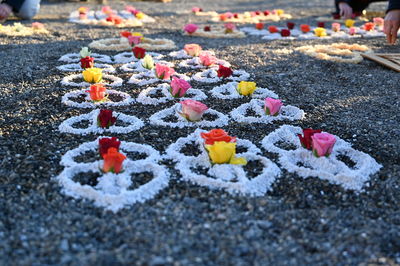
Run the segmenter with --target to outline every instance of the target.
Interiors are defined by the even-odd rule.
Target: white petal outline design
[[[151,162],[133,162],[123,163],[124,171],[118,174],[110,173],[102,173],[100,169],[101,161],[96,162],[83,165],[77,165],[66,168],[55,178],[62,187],[63,192],[67,195],[76,198],[86,199],[94,202],[95,206],[102,207],[111,211],[116,212],[125,207],[138,203],[142,203],[155,197],[160,191],[168,186],[170,177],[168,171],[165,167],[159,165]],[[80,173],[85,173],[89,172],[102,174],[99,178],[98,184],[94,187],[87,185],[83,185],[73,180],[74,176]],[[132,185],[131,174],[143,172],[151,172],[154,176],[152,180],[144,184],[133,190],[129,190],[129,186]]]
[[[133,52],[121,52],[123,53],[119,53],[114,56],[113,57],[114,63],[117,64],[122,64],[135,62],[139,61],[135,56],[134,58]],[[154,60],[159,60],[163,58],[164,56],[161,54],[153,52],[147,52],[146,50],[146,54],[148,54],[152,56]]]
[[[231,65],[230,63],[224,60],[218,59],[217,60],[216,64],[209,67],[203,65],[199,57],[192,57],[194,58],[183,60],[183,61],[179,63],[179,67],[195,69],[215,68],[218,69],[218,67],[217,65],[221,65],[226,67],[230,67]]]
[[[237,87],[238,83],[236,82],[229,82],[229,83],[218,86],[213,88],[210,92],[211,93],[213,97],[221,99],[236,99],[248,97],[249,96],[244,96],[239,94],[237,91]],[[264,99],[268,97],[275,98],[279,98],[279,96],[274,92],[268,89],[264,88],[257,87],[257,88],[254,93],[250,96],[251,98]]]
[[[215,110],[211,109],[206,110],[204,114],[208,114],[215,115],[219,118],[213,121],[203,120],[195,122],[190,122],[177,113],[177,110],[182,106],[177,102],[175,105],[169,108],[159,111],[152,115],[149,119],[150,124],[154,125],[171,127],[175,128],[194,127],[220,127],[229,124],[229,120],[228,116],[227,116],[222,113]],[[178,122],[167,122],[163,120],[163,119],[171,115],[178,117]]]
[[[120,68],[122,71],[127,72],[146,72],[151,71],[145,68],[144,68],[142,64],[143,60],[141,59],[140,61],[123,64]],[[165,65],[166,65],[169,67],[173,67],[175,66],[174,63],[169,62],[165,61],[156,61],[155,59],[154,63],[156,64],[159,63]]]
[[[275,153],[279,153],[279,164],[290,173],[295,173],[302,178],[313,177],[317,177],[323,180],[326,180],[333,184],[341,185],[344,188],[349,190],[362,191],[363,187],[367,185],[366,182],[370,180],[370,175],[376,174],[382,166],[375,161],[372,157],[365,153],[356,150],[351,147],[351,144],[343,140],[336,136],[336,142],[331,155],[327,157],[316,158],[311,151],[304,149],[301,144],[297,134],[302,134],[302,128],[288,125],[284,125],[279,128],[268,135],[261,142],[263,148],[269,152]],[[337,157],[343,155],[349,157],[355,164],[352,168],[348,166]],[[296,150],[285,150],[276,145],[280,142],[294,146]]]
[[[153,69],[152,71],[140,72],[142,73],[134,74],[129,79],[128,83],[133,84],[135,84],[139,86],[143,86],[160,82],[170,83],[172,81],[170,80],[162,80],[156,77],[156,76]],[[190,80],[190,77],[189,77],[184,74],[175,73],[175,74],[171,76],[171,79],[174,75],[175,76],[181,79],[188,81]]]
[[[79,53],[69,53],[60,57],[58,60],[59,61],[70,63],[79,63],[81,58],[81,57]],[[91,58],[92,56],[95,60],[95,61],[103,63],[113,63],[113,62],[110,56],[96,53],[91,53]]]
[[[61,71],[68,72],[81,72],[85,70],[83,69],[82,69],[80,64],[78,63],[72,63],[68,64],[57,66],[57,69]],[[111,73],[115,73],[116,71],[114,67],[112,65],[99,63],[95,63],[93,67],[100,68],[104,71],[102,72]]]
[[[127,115],[117,112],[113,112],[113,117],[118,117],[117,120],[124,122],[131,125],[127,126],[118,126],[114,125],[109,127],[107,130],[97,126],[97,118],[100,112],[98,108],[89,113],[76,116],[70,118],[66,120],[59,125],[59,131],[65,133],[78,134],[82,135],[93,134],[100,134],[107,133],[124,134],[138,130],[144,126],[144,122],[135,116]],[[85,120],[92,121],[91,125],[87,128],[74,128],[73,125],[74,124]]]
[[[137,102],[139,102],[146,105],[156,105],[170,101],[191,99],[200,101],[208,98],[207,95],[200,90],[191,88],[187,91],[185,96],[181,98],[175,98],[171,95],[170,90],[170,85],[165,83],[161,84],[156,87],[150,87],[145,89],[141,91],[137,98]],[[159,90],[164,96],[159,98],[155,98],[151,97],[153,95],[157,93]]]
[[[217,72],[215,68],[211,68],[197,73],[191,78],[199,82],[208,83],[214,83],[219,82],[225,80],[223,79],[218,77]],[[250,74],[243,70],[233,70],[233,75],[227,78],[226,79],[226,80],[235,81],[242,81],[247,80],[250,78]]]
[[[67,76],[66,76],[62,79],[61,84],[65,86],[82,87],[87,87],[91,85],[91,84],[85,81],[81,81],[80,83],[74,82],[73,81],[73,80],[78,79],[83,80],[83,75],[81,74],[72,74]],[[113,81],[110,83],[102,82],[102,84],[112,87],[118,87],[122,86],[123,82],[124,81],[120,78],[116,76],[107,74],[103,74],[103,82],[104,80],[104,79]]]
[[[132,161],[139,162],[151,162],[155,163],[161,159],[160,153],[152,147],[150,145],[131,142],[121,141],[119,152],[127,156],[126,162]],[[82,143],[78,147],[68,151],[63,155],[59,164],[65,167],[70,167],[78,165],[84,166],[88,163],[78,162],[74,159],[77,157],[91,151],[98,152],[99,144],[99,140],[102,138],[108,138],[105,136],[99,136],[95,141]],[[127,152],[136,152],[147,155],[146,159],[133,160],[128,157]]]
[[[272,123],[276,121],[286,120],[291,121],[304,119],[305,115],[304,111],[294,106],[286,105],[282,106],[280,113],[276,116],[266,115],[264,109],[264,100],[253,99],[248,103],[243,104],[231,111],[230,114],[231,118],[236,121],[242,123],[260,123],[267,124]],[[252,110],[259,116],[246,116],[246,112],[250,109]]]
[[[203,145],[203,141],[200,136],[200,133],[206,131],[198,129],[186,138],[181,138],[175,143],[170,145],[166,151],[167,153],[166,158],[170,159],[178,163],[174,166],[182,174],[182,180],[213,189],[222,189],[232,194],[237,194],[249,196],[261,196],[271,189],[272,184],[280,175],[280,169],[271,161],[265,157],[259,155],[260,150],[248,140],[237,139],[237,147],[244,146],[248,148],[248,152],[237,154],[237,157],[244,157],[249,161],[260,161],[264,167],[262,173],[252,179],[248,178],[242,166],[226,164],[216,165],[211,164],[207,153]],[[187,156],[178,152],[187,144],[194,143],[199,146],[201,154],[197,156]],[[197,167],[208,169],[207,176],[202,174],[195,173],[192,169]]]
[[[77,90],[69,92],[62,96],[62,98],[61,102],[66,105],[71,107],[80,108],[96,108],[100,106],[106,106],[104,107],[115,106],[126,106],[131,104],[135,101],[129,94],[122,92],[110,89],[107,89],[107,93],[110,95],[117,95],[123,98],[123,100],[118,102],[114,102],[110,100],[109,100],[105,102],[95,102],[91,100],[88,92],[85,92],[90,89],[88,88],[89,89]],[[71,98],[75,98],[80,96],[81,95],[85,95],[85,98],[86,102],[79,103],[72,100]]]

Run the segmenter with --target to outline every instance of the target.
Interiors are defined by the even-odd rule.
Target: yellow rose
[[[205,145],[212,163],[217,164],[227,164],[225,163],[243,165],[247,164],[247,162],[245,158],[237,158],[235,157],[236,153],[236,143],[231,142],[217,141],[212,145]]]
[[[251,17],[251,13],[247,11],[243,13],[244,18],[250,18]]]
[[[86,70],[82,72],[83,78],[86,82],[91,83],[100,83],[102,80],[102,69],[98,68],[87,68]]]
[[[278,16],[279,16],[284,14],[284,10],[282,9],[278,9],[276,10],[275,11]]]
[[[318,27],[314,29],[314,32],[317,37],[322,37],[327,36],[325,28],[319,27]]]
[[[144,13],[140,12],[139,11],[136,15],[136,18],[139,19],[143,19],[144,17]]]
[[[353,26],[355,22],[355,21],[351,19],[347,19],[346,21],[345,19],[345,26],[349,28],[352,27],[353,27]]]
[[[244,96],[248,96],[252,94],[253,94],[256,89],[256,83],[254,82],[250,82],[242,81],[238,84],[237,89],[237,90],[239,94]]]

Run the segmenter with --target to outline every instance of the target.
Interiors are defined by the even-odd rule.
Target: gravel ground
[[[399,154],[400,130],[398,74],[368,61],[355,65],[319,61],[298,53],[287,55],[273,53],[278,49],[321,43],[317,41],[277,41],[265,43],[255,36],[244,39],[218,40],[184,37],[177,31],[187,22],[200,22],[206,19],[181,13],[195,5],[219,11],[238,11],[281,8],[294,15],[293,22],[312,22],[315,17],[332,11],[330,5],[323,0],[271,1],[231,0],[175,1],[169,4],[142,2],[133,4],[158,19],[158,23],[146,26],[143,31],[147,35],[171,38],[181,47],[188,42],[196,42],[206,48],[214,49],[217,56],[251,73],[261,87],[267,87],[278,93],[285,102],[303,109],[307,113],[306,120],[289,124],[324,129],[352,143],[356,149],[368,153],[384,166],[378,174],[374,175],[365,191],[358,194],[316,178],[302,179],[286,172],[273,186],[273,191],[262,197],[253,198],[234,196],[224,192],[215,191],[175,180],[153,200],[127,208],[115,214],[93,206],[91,202],[73,199],[62,194],[59,185],[51,178],[63,171],[59,163],[62,154],[84,142],[94,140],[94,135],[83,137],[57,132],[58,125],[67,118],[88,111],[62,106],[60,100],[63,94],[70,89],[60,88],[59,82],[65,74],[56,69],[58,58],[64,54],[77,51],[93,39],[115,36],[119,30],[106,28],[82,26],[66,23],[67,14],[78,7],[79,3],[43,4],[38,21],[45,22],[52,35],[45,37],[0,37],[0,100],[0,265],[91,265],[145,264],[150,265],[242,265],[246,264],[267,265],[296,265],[303,264],[344,265],[393,264],[400,263]],[[146,143],[161,151],[178,138],[190,134],[194,129],[168,130],[147,125],[138,132],[119,136],[123,140]],[[283,123],[271,125],[231,125],[225,128],[231,134],[248,139],[257,144],[267,134]],[[397,52],[399,46],[387,46],[383,39],[361,39],[354,42],[367,45],[376,51]],[[225,113],[247,100],[237,100],[229,102],[207,100],[207,105]],[[150,108],[138,104],[131,110],[122,109],[125,113],[138,114],[146,118],[170,104]],[[385,3],[372,5],[374,9],[385,8]],[[123,89],[138,94],[133,85]],[[122,7],[123,3],[113,2],[114,7]],[[202,90],[212,87],[202,85]]]

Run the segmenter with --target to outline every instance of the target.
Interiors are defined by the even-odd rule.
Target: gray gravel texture
[[[273,191],[262,197],[252,198],[236,196],[174,180],[153,200],[127,208],[115,214],[93,206],[91,202],[73,199],[62,194],[59,186],[52,178],[61,172],[60,159],[62,154],[84,142],[94,140],[94,135],[83,137],[57,132],[58,125],[70,116],[88,112],[61,105],[61,96],[72,88],[60,88],[59,80],[66,74],[57,71],[58,59],[63,54],[77,51],[93,39],[116,36],[119,29],[83,26],[67,23],[65,17],[80,3],[42,3],[41,15],[61,15],[65,18],[39,19],[52,31],[48,37],[0,37],[0,250],[0,265],[117,265],[122,264],[169,265],[360,265],[377,264],[384,265],[400,263],[400,256],[399,131],[399,74],[368,61],[356,65],[335,63],[317,60],[298,53],[290,55],[276,55],[273,50],[320,43],[320,41],[283,41],[265,42],[254,36],[244,39],[225,40],[184,37],[178,32],[186,22],[205,23],[206,18],[178,13],[197,5],[209,10],[236,11],[282,8],[295,16],[293,22],[313,24],[315,17],[332,11],[330,3],[321,0],[271,1],[244,0],[240,1],[210,0],[192,2],[175,0],[168,4],[145,2],[133,3],[145,12],[157,17],[158,23],[146,26],[143,31],[147,35],[171,38],[181,47],[186,43],[196,42],[206,48],[214,49],[218,56],[251,73],[259,86],[270,88],[279,94],[286,103],[300,107],[308,113],[305,120],[290,124],[323,129],[353,143],[355,148],[371,155],[385,167],[372,180],[364,192],[357,194],[316,178],[303,179],[287,172],[273,185]],[[147,125],[137,133],[119,136],[123,140],[147,143],[161,151],[179,137],[188,135],[193,129],[168,130]],[[225,128],[229,133],[256,143],[282,123],[271,125],[231,125]],[[383,39],[354,40],[381,52],[399,52],[399,45],[387,46]],[[151,108],[138,104],[124,112],[147,117],[172,103]],[[246,100],[224,101],[207,100],[209,106],[225,113]],[[133,86],[124,86],[124,90],[137,95],[139,90]],[[111,1],[112,7],[122,8],[124,3]],[[385,3],[372,5],[372,9],[384,9]],[[178,177],[171,164],[170,166],[173,176]],[[209,85],[202,85],[204,89],[211,89]]]

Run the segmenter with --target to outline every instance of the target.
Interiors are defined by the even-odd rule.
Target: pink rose
[[[384,19],[380,17],[377,17],[373,18],[373,23],[374,21],[375,25],[379,26],[383,26],[384,22]]]
[[[225,24],[224,25],[226,34],[227,33],[232,33],[236,28],[235,24],[231,23],[227,23]]]
[[[131,13],[135,12],[136,10],[136,8],[132,6],[129,5],[125,7],[125,10]]]
[[[114,12],[110,6],[103,6],[101,10],[102,12],[106,14],[110,14],[114,13]]]
[[[332,23],[332,29],[335,33],[336,32],[340,31],[340,27],[341,27],[340,23]]]
[[[218,59],[209,52],[205,52],[205,51],[200,53],[199,58],[202,65],[206,66],[210,66],[216,64],[217,60]]]
[[[352,35],[356,34],[356,28],[354,27],[350,27],[348,32],[351,36]]]
[[[171,75],[172,75],[176,72],[175,71],[174,69],[167,66],[168,65],[156,64],[155,67],[155,73],[157,77],[157,78],[166,80],[170,79]]]
[[[32,26],[33,29],[44,29],[44,24],[43,24],[39,22],[33,22],[31,26]]]
[[[180,103],[182,108],[181,111],[180,115],[184,117],[189,121],[200,121],[204,113],[208,108],[206,105],[200,102],[193,100],[188,99],[190,100],[181,101]]]
[[[336,141],[336,137],[328,133],[316,133],[311,136],[312,140],[312,142],[313,152],[316,157],[326,156],[327,158],[332,152],[333,147]]]
[[[267,115],[276,116],[278,115],[281,108],[283,104],[281,100],[277,99],[270,98],[266,98],[265,101],[264,110]]]
[[[184,51],[189,55],[194,57],[195,56],[199,56],[200,52],[202,51],[202,47],[200,45],[196,44],[186,44],[184,47]]]
[[[194,13],[202,12],[202,9],[199,7],[193,7],[192,10],[193,14]]]
[[[193,34],[198,28],[199,27],[195,24],[187,24],[186,26],[185,24],[184,31],[185,31],[189,34]]]
[[[171,93],[173,96],[174,97],[183,97],[186,93],[189,88],[191,88],[191,85],[186,81],[182,79],[176,78],[178,77],[173,77],[172,81],[171,82]]]
[[[133,46],[134,46],[140,43],[142,38],[142,36],[137,36],[131,35],[127,37],[128,40],[130,45]]]

